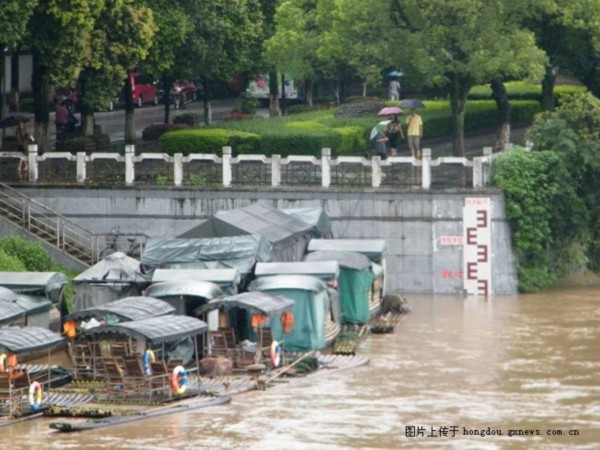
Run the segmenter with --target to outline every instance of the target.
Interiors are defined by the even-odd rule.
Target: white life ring
[[[281,356],[282,350],[281,346],[277,341],[273,341],[271,345],[270,352],[270,357],[271,363],[273,367],[278,367],[280,364],[281,360]]]
[[[35,381],[29,386],[29,403],[33,411],[39,411],[41,407],[42,403],[43,393],[42,387],[40,383]]]

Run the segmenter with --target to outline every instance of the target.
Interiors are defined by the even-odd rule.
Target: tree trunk
[[[496,141],[494,147],[496,151],[502,151],[510,141],[510,110],[511,110],[507,92],[501,76],[497,76],[492,79],[491,83],[492,93],[492,97],[495,101],[497,106],[498,128]]]
[[[553,111],[555,106],[554,91],[553,93],[556,77],[556,75],[552,67],[547,65],[545,74],[542,83],[541,104],[542,110],[547,111]]]
[[[164,123],[166,124],[170,123],[171,96],[171,87],[173,84],[173,77],[169,75],[164,75],[162,78],[162,86],[164,94],[164,99],[163,97],[164,105]]]
[[[32,85],[34,96],[34,111],[35,125],[34,138],[38,146],[38,151],[41,153],[49,150],[49,129],[48,125],[49,121],[49,87],[50,87],[47,67],[41,64],[39,54],[36,49],[33,53],[33,66]]]
[[[5,84],[4,82],[5,66],[5,44],[0,43],[0,56],[1,60],[0,63],[0,85],[1,89],[0,102],[0,118],[4,118],[7,112],[9,112],[5,110],[5,107],[8,103],[6,96],[6,93],[3,88]]]
[[[362,83],[362,97],[366,97],[367,95],[367,85],[366,83]]]
[[[312,108],[314,104],[313,91],[314,83],[312,79],[306,79],[304,85],[304,89],[305,103],[311,108]]]
[[[81,88],[80,97],[81,125],[83,134],[87,136],[93,136],[94,132],[94,108],[90,106],[87,100],[86,90],[85,88],[86,84],[82,77],[86,77],[85,71],[80,74],[80,90]]]
[[[15,112],[20,112],[20,105],[19,80],[19,74],[20,70],[19,63],[20,59],[18,50],[15,50],[11,56],[11,106]]]
[[[203,76],[203,104],[204,122],[206,125],[210,125],[212,121],[212,115],[211,106],[209,100],[209,83],[207,78]]]
[[[279,100],[279,93],[277,73],[274,71],[269,71],[269,113],[270,117],[274,117],[281,116],[281,112]]]
[[[133,99],[133,88],[131,82],[131,76],[128,75],[125,82],[124,91],[125,113],[125,134],[124,138],[126,144],[134,144],[136,139],[135,130],[135,107]]]
[[[460,78],[457,74],[452,74],[451,77],[452,83],[450,87],[450,102],[452,117],[453,147],[453,156],[463,157],[465,152],[464,141],[464,117],[468,91],[470,87],[469,79],[465,78]]]

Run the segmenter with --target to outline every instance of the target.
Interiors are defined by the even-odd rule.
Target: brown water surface
[[[393,449],[397,448],[490,449],[600,449],[600,289],[570,287],[542,294],[488,299],[455,297],[407,296],[413,311],[392,335],[371,335],[362,345],[361,352],[370,356],[369,366],[238,396],[228,405],[75,434],[61,434],[50,430],[46,419],[21,423],[2,430],[2,443],[12,442],[11,448],[60,449],[197,449],[211,448],[252,449]],[[508,437],[511,429],[523,435]]]

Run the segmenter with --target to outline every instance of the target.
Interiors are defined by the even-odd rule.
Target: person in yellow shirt
[[[420,140],[423,134],[423,124],[421,116],[417,114],[416,109],[411,109],[411,113],[407,118],[406,122],[408,130],[407,131],[408,144],[411,151],[413,157],[420,159],[421,157],[420,144]]]

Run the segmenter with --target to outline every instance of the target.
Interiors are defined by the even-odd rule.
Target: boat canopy
[[[113,315],[125,321],[141,320],[150,317],[164,316],[174,313],[175,308],[165,301],[153,297],[141,296],[131,296],[101,305],[85,309],[65,316],[65,320],[78,320],[87,319],[96,316],[102,316]]]
[[[333,237],[332,233],[331,222],[323,207],[304,207],[302,208],[280,208],[281,211],[304,222],[312,225],[316,236],[320,238],[331,238]]]
[[[104,304],[128,296],[137,296],[141,294],[142,290],[149,282],[149,276],[142,273],[141,266],[138,260],[130,257],[121,252],[111,254],[74,278],[73,283],[74,298],[73,303],[73,313],[83,309]]]
[[[53,303],[48,299],[42,296],[19,294],[14,302],[25,310],[27,314],[36,314],[46,312],[53,308]]]
[[[12,321],[26,315],[26,311],[22,307],[17,304],[13,302],[4,301],[0,301],[0,324]]]
[[[216,297],[222,296],[223,294],[219,286],[214,283],[206,281],[170,281],[168,282],[161,282],[153,284],[146,289],[145,293],[149,296],[159,298],[177,296],[185,296],[202,297],[210,300]]]
[[[265,237],[257,234],[250,234],[241,236],[192,238],[160,239],[150,239],[143,250],[141,261],[145,271],[150,272],[158,268],[169,269],[238,269],[241,275],[246,275],[251,273],[256,261],[269,261],[272,247]]]
[[[56,304],[60,299],[60,296],[64,286],[68,283],[68,278],[63,274],[59,272],[0,272],[0,285],[21,294],[42,295]]]
[[[0,353],[26,354],[48,349],[50,349],[63,343],[65,340],[62,336],[45,328],[34,326],[26,327],[12,327],[0,329]]]
[[[113,338],[124,335],[129,337],[145,339],[148,343],[153,344],[176,341],[183,338],[195,336],[208,330],[208,325],[203,321],[194,317],[175,315],[155,317],[134,321],[120,323],[112,325],[103,325],[91,328],[82,333],[81,337],[105,339]]]
[[[177,237],[184,238],[202,238],[235,236],[251,234],[259,234],[263,236],[272,244],[271,255],[270,259],[264,260],[283,261],[300,261],[306,250],[307,244],[314,235],[313,226],[279,210],[263,204],[255,203],[242,208],[218,211],[216,215]]]
[[[276,289],[291,289],[316,292],[325,291],[327,287],[325,283],[317,277],[305,275],[275,275],[273,276],[267,276],[255,279],[249,285],[248,289],[252,291],[256,291]]]
[[[363,254],[373,261],[380,263],[388,251],[387,243],[385,240],[375,239],[312,239],[308,245],[308,252],[321,251],[346,251],[355,252]]]
[[[260,277],[274,275],[310,275],[326,281],[338,279],[339,273],[339,265],[337,261],[333,260],[325,261],[301,262],[277,262],[257,263],[254,273],[256,277]]]
[[[304,256],[304,261],[315,264],[321,261],[335,261],[339,264],[340,268],[348,268],[356,270],[363,270],[371,267],[371,260],[363,254],[349,251],[314,251]]]
[[[251,291],[266,291],[270,293],[292,299],[294,303],[291,312],[296,322],[288,334],[284,333],[280,321],[275,318],[270,319],[266,326],[270,327],[274,338],[279,341],[284,341],[286,350],[299,351],[317,350],[324,348],[326,344],[325,335],[325,323],[332,314],[332,302],[329,296],[326,284],[321,280],[315,277],[304,275],[275,275],[254,279],[247,288]]]
[[[216,284],[226,293],[230,295],[237,293],[237,288],[241,281],[241,275],[236,267],[231,269],[156,269],[153,274],[152,279],[152,283],[171,281],[208,281]]]
[[[231,296],[212,300],[207,304],[195,310],[199,313],[221,308],[225,309],[237,307],[248,310],[253,310],[259,313],[272,317],[277,316],[286,311],[291,309],[294,304],[293,300],[285,297],[268,293],[268,292],[255,291],[253,292],[246,292]]]

